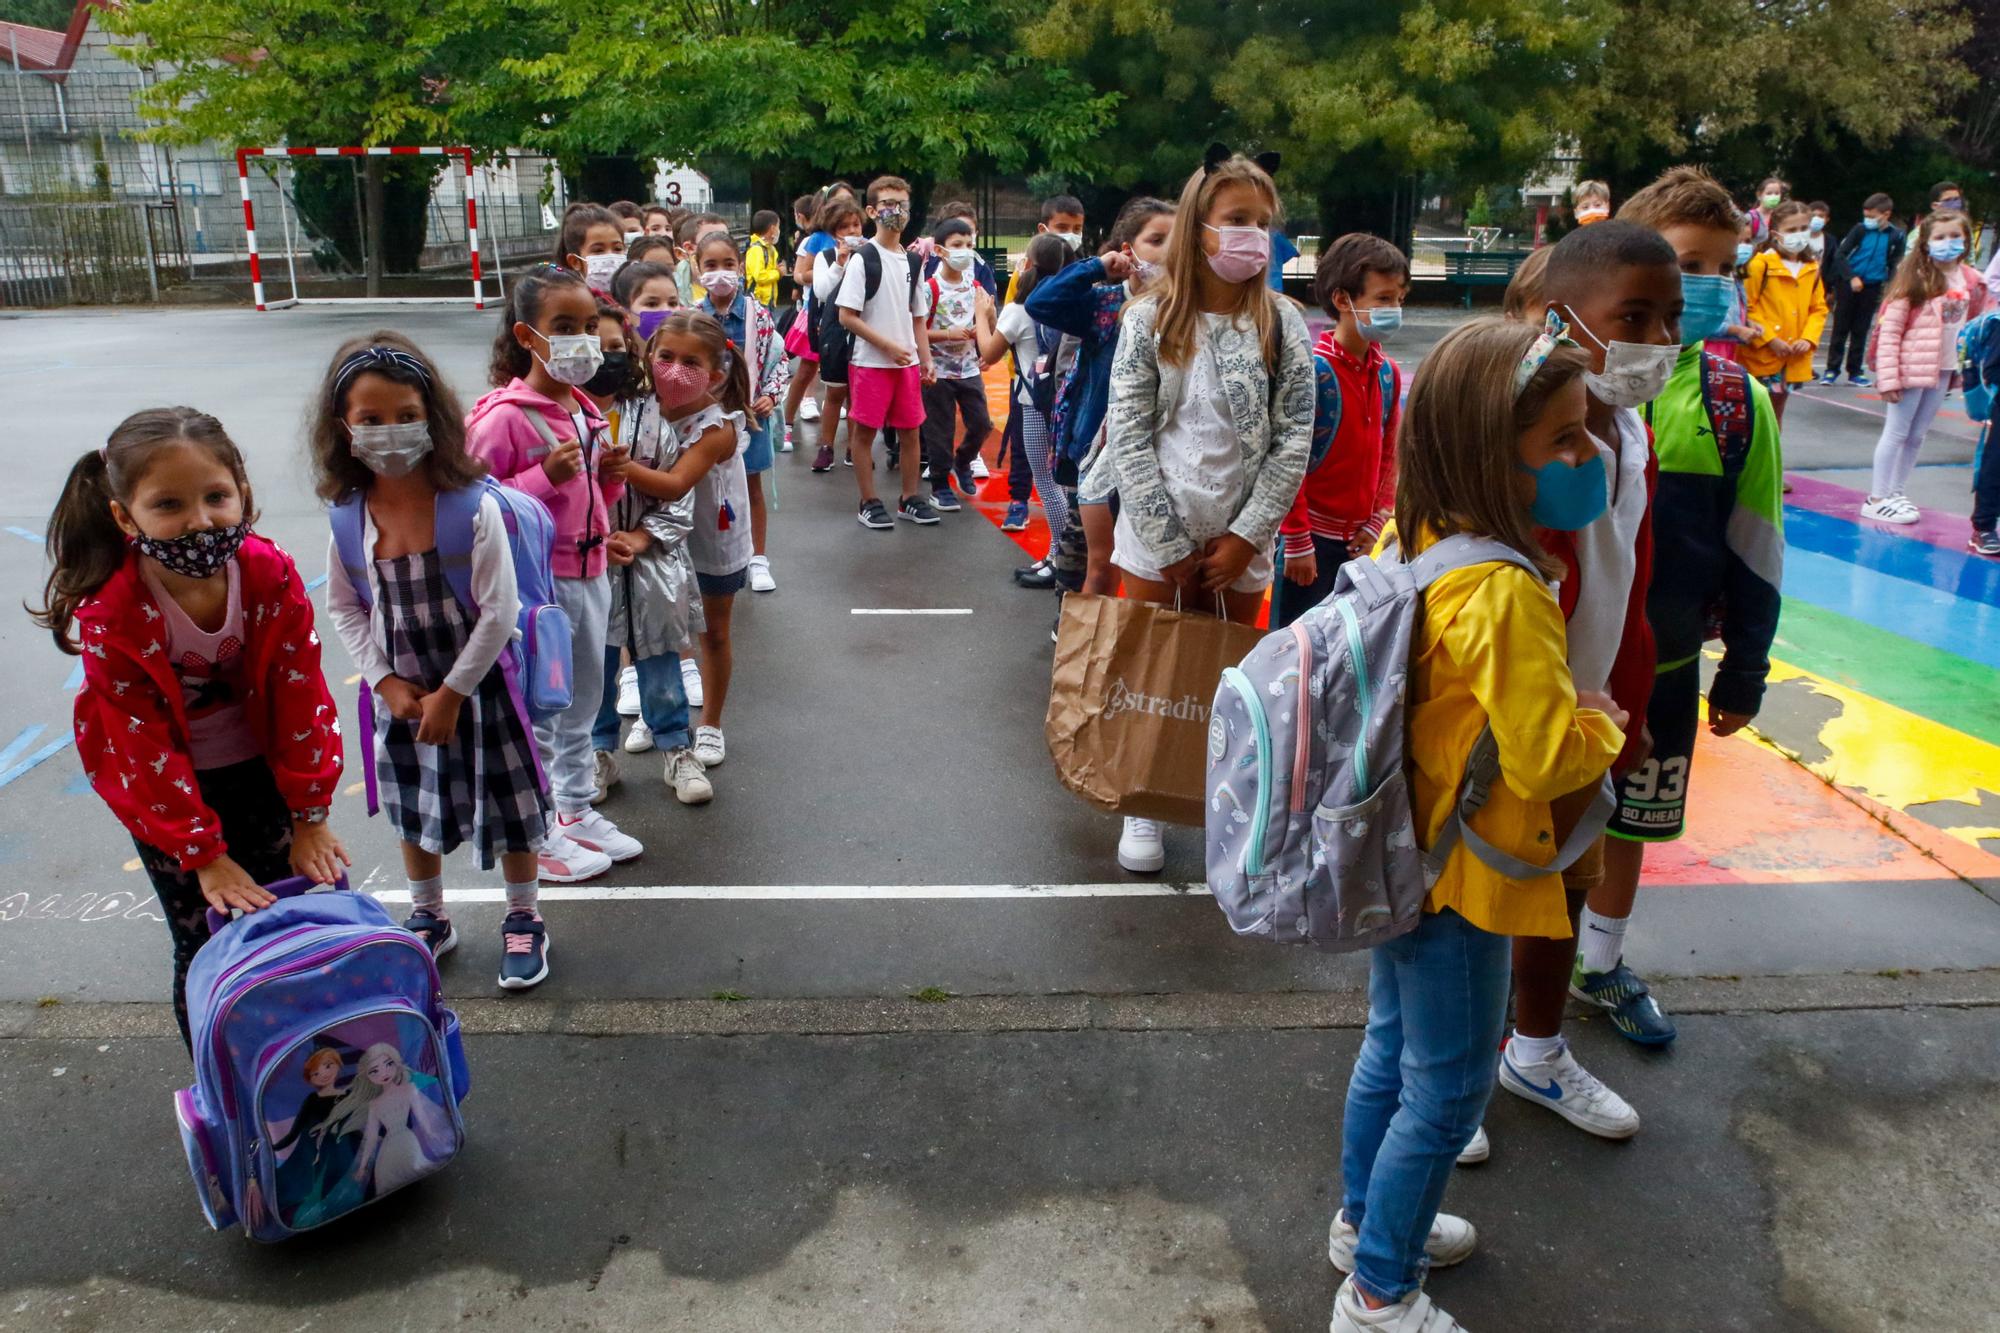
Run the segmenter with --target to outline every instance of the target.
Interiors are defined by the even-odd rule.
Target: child
[[[1075,196],[1057,195],[1044,200],[1040,207],[1040,218],[1036,230],[1037,234],[1055,234],[1075,254],[1080,252],[1085,224],[1084,206]],[[1019,276],[1018,271],[1010,279],[1007,300],[1011,303],[1015,298],[1015,287]]]
[[[628,264],[650,261],[666,267],[671,274],[677,250],[671,237],[647,234],[641,236],[628,245],[626,253]],[[614,291],[616,286],[616,278],[614,274]],[[676,302],[679,295],[676,289]]]
[[[1747,321],[1759,331],[1742,345],[1740,360],[1771,391],[1774,411],[1781,423],[1790,385],[1813,380],[1812,355],[1824,328],[1827,312],[1825,292],[1818,266],[1810,256],[1809,208],[1799,201],[1785,201],[1771,210],[1764,242],[1751,262],[1745,280]]]
[[[1828,285],[1836,295],[1832,331],[1822,383],[1833,384],[1844,363],[1849,383],[1862,388],[1873,387],[1864,367],[1865,348],[1883,287],[1901,263],[1906,244],[1904,232],[1893,224],[1893,198],[1878,191],[1864,201],[1862,219],[1835,248],[1846,280]]]
[[[1980,274],[1962,261],[1970,242],[1970,227],[1963,213],[1933,213],[1920,224],[1915,240],[1886,290],[1876,347],[1877,389],[1889,408],[1874,456],[1871,492],[1860,513],[1866,518],[1902,526],[1918,522],[1920,512],[1904,493],[1929,427],[1951,384],[1957,362],[1957,340],[1960,329],[1983,310],[1987,293]]]
[[[924,280],[928,287],[927,333],[936,375],[923,389],[922,445],[930,467],[932,502],[942,512],[956,512],[962,506],[953,492],[953,480],[968,499],[977,499],[977,482],[971,469],[992,431],[978,344],[978,317],[984,293],[971,275],[976,253],[972,248],[973,230],[964,220],[941,221],[932,234],[940,263],[935,273]],[[964,435],[954,448],[954,433],[962,419]]]
[[[1596,519],[1573,530],[1544,522],[1543,547],[1562,564],[1556,595],[1568,624],[1566,653],[1577,688],[1608,691],[1622,710],[1643,719],[1659,661],[1644,609],[1653,566],[1651,505],[1657,469],[1644,420],[1636,409],[1659,395],[1681,354],[1675,324],[1684,296],[1676,252],[1655,231],[1616,219],[1573,232],[1552,247],[1542,281],[1543,314],[1564,325],[1590,362],[1585,372],[1586,428],[1603,461],[1609,494]],[[1575,957],[1574,920],[1603,876],[1602,839],[1563,875],[1570,929],[1539,931],[1515,944],[1516,1022],[1501,1060],[1500,1086],[1603,1138],[1628,1138],[1639,1129],[1638,1113],[1579,1064],[1560,1033]],[[1567,837],[1595,794],[1586,790],[1555,803],[1557,843]],[[1612,771],[1616,777],[1641,760],[1643,727],[1633,727]],[[1483,1130],[1468,1148],[1468,1160],[1479,1160],[1488,1150]]]
[[[626,262],[626,241],[620,220],[609,210],[593,204],[572,204],[564,213],[555,262],[584,278],[593,293],[604,299],[610,298],[614,276]]]
[[[977,256],[978,223],[976,210],[971,203],[963,201],[950,201],[938,207],[934,214],[938,222],[961,221],[970,229],[970,244],[975,248],[975,258],[971,268],[971,277],[988,295],[997,298],[999,290],[993,269],[983,256]],[[939,256],[933,254],[926,258],[924,272],[926,277],[934,276],[942,262]]]
[[[800,361],[785,402],[783,418],[788,435],[795,432],[797,421],[818,421],[820,413],[819,401],[808,393],[818,371],[818,355],[812,344],[811,334],[815,308],[813,278],[816,255],[835,246],[832,238],[816,228],[815,219],[821,204],[818,194],[799,195],[792,208],[799,237],[794,256],[792,278],[797,294],[797,313],[785,340],[786,351]],[[831,449],[822,441],[822,449]]]
[[[488,377],[496,387],[476,402],[467,417],[467,448],[503,483],[531,494],[549,508],[557,532],[550,559],[557,599],[572,622],[574,661],[585,668],[572,671],[573,701],[568,709],[534,726],[557,816],[540,849],[540,877],[560,884],[589,879],[641,854],[644,847],[591,806],[597,794],[592,739],[604,684],[596,667],[603,655],[611,593],[606,575],[608,508],[622,493],[626,451],[609,443],[602,413],[577,389],[595,376],[602,360],[597,302],[581,279],[566,271],[546,267],[516,278],[493,348]]]
[[[767,310],[774,309],[777,303],[779,281],[782,270],[778,248],[780,220],[776,212],[767,209],[758,211],[751,219],[751,235],[744,257],[744,273],[752,296]]]
[[[1371,952],[1368,1028],[1349,1081],[1342,1126],[1341,1207],[1330,1228],[1329,1256],[1348,1276],[1336,1296],[1332,1333],[1459,1329],[1420,1289],[1428,1267],[1461,1262],[1477,1245],[1472,1224],[1439,1212],[1452,1160],[1472,1140],[1494,1088],[1492,1051],[1504,1026],[1510,936],[1566,933],[1561,878],[1505,879],[1462,845],[1453,848],[1415,930]],[[1498,743],[1502,778],[1474,820],[1482,836],[1532,863],[1547,861],[1554,802],[1572,791],[1593,789],[1621,746],[1628,715],[1607,696],[1572,686],[1562,614],[1547,583],[1517,566],[1495,562],[1446,573],[1429,588],[1412,658],[1409,745],[1419,840],[1432,846],[1452,807],[1471,739],[1489,725]],[[1522,323],[1485,317],[1453,330],[1417,371],[1401,429],[1394,525],[1413,554],[1458,531],[1502,541],[1555,576],[1559,567],[1538,544],[1535,527],[1583,525],[1604,502],[1601,484],[1587,504],[1564,503],[1584,493],[1562,482],[1601,459],[1585,425],[1584,353]]]
[[[671,240],[673,228],[672,211],[662,205],[655,204],[641,209],[641,216],[644,235],[649,237],[665,238]]]
[[[1545,305],[1541,299],[1542,276],[1553,247],[1545,245],[1531,252],[1516,269],[1503,295],[1503,314],[1505,318],[1532,323],[1540,318]]]
[[[638,204],[629,200],[618,200],[606,206],[607,211],[619,220],[621,232],[628,243],[644,232],[641,209]]]
[[[462,410],[433,363],[398,333],[383,331],[347,342],[337,351],[315,400],[309,433],[317,493],[328,504],[357,503],[364,586],[357,586],[337,539],[328,546],[328,608],[337,632],[366,687],[379,697],[364,752],[380,783],[383,810],[398,835],[413,906],[406,924],[440,958],[459,942],[443,902],[442,857],[468,842],[481,869],[501,863],[507,891],[498,985],[524,989],[545,980],[547,939],[538,908],[538,851],[550,823],[529,720],[517,707],[501,659],[513,641],[520,607],[514,566],[500,503],[489,495],[477,502],[469,539],[474,607],[458,603],[440,560],[439,495],[480,486],[486,470],[466,453]]]
[[[1751,230],[1752,242],[1762,241],[1769,231],[1771,214],[1789,198],[1789,184],[1773,175],[1760,182],[1756,204],[1745,215]]]
[[[242,456],[216,419],[190,407],[137,411],[73,465],[48,526],[47,549],[52,567],[36,619],[64,653],[80,656],[85,680],[74,702],[75,745],[89,782],[130,834],[166,916],[174,959],[173,1002],[184,1043],[189,1041],[185,989],[188,964],[209,936],[205,912],[254,911],[275,901],[262,886],[297,874],[331,884],[349,857],[326,821],[343,766],[338,720],[320,668],[320,646],[304,581],[287,553],[249,529],[256,516]]]
[[[1276,188],[1262,167],[1237,154],[1211,160],[1191,175],[1181,194],[1162,290],[1127,305],[1110,380],[1105,459],[1115,472],[1120,508],[1115,522],[1112,561],[1123,576],[1125,596],[1159,605],[1214,611],[1239,624],[1255,624],[1271,582],[1273,538],[1302,481],[1310,448],[1313,410],[1313,366],[1303,318],[1262,281],[1269,255],[1268,229],[1277,211]],[[1158,822],[1127,817],[1117,850],[1121,866],[1136,873],[1156,873],[1165,863]]]
[[[1017,445],[1028,466],[1035,489],[1042,499],[1052,552],[1057,537],[1066,527],[1068,510],[1064,488],[1055,483],[1047,417],[1034,398],[1034,380],[1051,373],[1061,331],[1038,323],[1028,314],[1025,303],[1040,283],[1068,266],[1072,257],[1066,245],[1053,236],[1036,236],[1028,246],[1016,289],[1017,298],[995,317],[990,298],[983,295],[978,308],[978,340],[982,365],[990,366],[1011,353],[1014,367],[1009,404],[1010,421],[1018,423]],[[1014,573],[1017,581],[1028,588],[1053,586],[1048,557]],[[1019,531],[1027,526],[1026,500],[1011,502],[1002,528]],[[1020,523],[1014,522],[1017,505]]]
[[[825,389],[818,448],[811,468],[814,473],[827,473],[834,465],[834,443],[843,411],[847,408],[854,336],[843,327],[828,331],[820,308],[835,305],[850,261],[866,243],[863,237],[864,214],[860,205],[850,196],[838,195],[826,202],[818,218],[826,244],[814,257],[812,274],[813,324],[817,334],[817,373]],[[847,463],[853,464],[854,427],[850,418]]]
[[[1376,236],[1355,232],[1335,240],[1320,254],[1314,286],[1321,306],[1336,323],[1314,346],[1315,372],[1323,402],[1316,412],[1314,453],[1322,459],[1307,475],[1281,528],[1283,579],[1276,586],[1273,627],[1286,627],[1330,594],[1339,568],[1355,554],[1371,551],[1392,510],[1394,495],[1394,455],[1401,371],[1379,346],[1400,328],[1409,275],[1407,259],[1395,246]]]
[[[665,263],[640,260],[628,264],[619,271],[613,283],[613,302],[633,315],[630,338],[641,345],[670,313],[681,308],[678,285],[671,268]]]
[[[695,257],[695,249],[700,240],[713,231],[727,231],[727,221],[714,213],[692,214],[676,227],[676,236],[681,256],[675,268],[683,305],[699,304],[705,294],[699,283],[699,275]]]
[[[1582,912],[1571,994],[1607,1009],[1616,1030],[1641,1045],[1660,1046],[1674,1040],[1675,1028],[1621,955],[1648,844],[1682,836],[1698,725],[1702,647],[1713,608],[1720,606],[1723,659],[1709,692],[1708,727],[1717,737],[1733,734],[1751,721],[1760,707],[1779,610],[1783,547],[1779,431],[1767,390],[1740,368],[1702,352],[1702,343],[1730,318],[1738,215],[1725,189],[1698,167],[1675,167],[1626,202],[1618,218],[1657,230],[1679,256],[1684,304],[1680,327],[1682,351],[1663,393],[1644,409],[1660,466],[1653,512],[1656,549],[1646,607],[1659,661],[1646,717],[1653,752],[1625,776],[1604,852],[1605,874]]]
[[[935,375],[926,324],[928,288],[921,278],[919,262],[905,250],[901,236],[909,218],[910,187],[901,177],[882,176],[869,183],[865,211],[877,225],[873,239],[856,249],[856,262],[847,263],[836,298],[842,327],[856,338],[849,375],[851,390],[849,450],[860,494],[857,521],[870,530],[891,530],[896,523],[877,495],[873,477],[872,441],[878,432],[892,432],[902,481],[897,516],[918,525],[937,525],[939,512],[917,486],[922,450],[920,431],[925,416],[922,389]]]
[[[666,426],[646,372],[645,342],[632,335],[634,354],[631,378],[605,407],[612,441],[629,452],[625,493],[613,507],[607,549],[612,594],[603,667],[606,692],[596,720],[593,743],[600,756],[600,789],[616,779],[616,767],[604,762],[619,741],[619,715],[634,717],[622,744],[625,752],[639,754],[658,748],[665,752],[664,781],[682,804],[702,804],[713,798],[713,788],[692,748],[689,692],[682,664],[690,662],[703,620],[688,543],[695,521],[694,478],[673,475],[686,456],[675,433]],[[620,649],[630,655],[631,665],[619,672]],[[612,334],[617,327],[600,315],[600,329]]]
[[[1606,220],[1610,215],[1610,191],[1606,182],[1595,180],[1583,180],[1576,183],[1572,190],[1573,214],[1578,227],[1587,226]]]
[[[695,496],[690,552],[702,601],[705,692],[702,725],[696,730],[693,749],[705,770],[721,765],[727,756],[721,722],[733,668],[731,628],[734,595],[745,586],[751,550],[743,515],[749,504],[741,454],[751,390],[745,358],[732,350],[720,323],[703,311],[674,314],[656,331],[647,346],[649,372],[661,411],[679,444],[681,459],[658,489],[677,498],[679,485],[693,486]]]
[[[1720,328],[1704,340],[1703,349],[1711,355],[1724,360],[1740,363],[1742,344],[1760,335],[1760,328],[1749,321],[1744,281],[1750,261],[1756,253],[1751,224],[1746,220],[1741,220],[1731,266],[1730,301],[1728,312]]]
[[[698,243],[697,261],[706,295],[698,307],[721,323],[735,359],[745,362],[752,395],[748,408],[747,439],[742,451],[742,465],[747,478],[749,520],[753,551],[748,568],[748,584],[754,592],[768,593],[776,590],[766,549],[768,515],[763,476],[773,468],[772,416],[788,385],[789,373],[771,311],[763,302],[741,289],[740,260],[732,240],[724,232],[711,232]]]
[[[1042,277],[1026,307],[1031,319],[1061,331],[1072,364],[1064,370],[1060,351],[1056,372],[1062,380],[1050,421],[1054,481],[1065,497],[1068,514],[1057,551],[1040,570],[1017,571],[1017,580],[1031,586],[1058,586],[1104,596],[1116,592],[1117,576],[1110,564],[1117,502],[1115,467],[1100,467],[1112,365],[1120,334],[1122,310],[1131,299],[1153,290],[1162,281],[1175,219],[1174,205],[1146,195],[1127,202],[1116,218],[1105,254]]]

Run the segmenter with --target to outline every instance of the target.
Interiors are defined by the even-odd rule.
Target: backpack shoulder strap
[[[362,491],[352,491],[330,506],[329,517],[338,559],[364,610],[372,610],[372,587],[364,551],[365,541],[365,501]]]
[[[1747,371],[1739,364],[1704,352],[1701,356],[1700,384],[1703,407],[1718,449],[1725,478],[1733,478],[1740,474],[1754,440],[1754,419]]]
[[[923,268],[923,261],[913,250],[906,253],[909,268],[910,290],[910,308],[913,314],[916,312],[919,284],[924,281]],[[932,296],[933,313],[938,292],[937,281],[933,277],[930,281],[930,291]]]
[[[865,275],[864,292],[864,300],[872,299],[878,291],[882,280],[882,266],[879,250],[870,242],[860,246],[860,256]]]
[[[1545,865],[1528,862],[1493,846],[1470,827],[1470,817],[1484,806],[1500,773],[1498,745],[1490,726],[1484,727],[1467,755],[1456,801],[1432,848],[1424,854],[1433,879],[1442,872],[1454,848],[1461,840],[1477,859],[1510,880],[1526,880],[1566,871],[1584,856],[1600,837],[1618,805],[1612,780],[1608,774],[1601,780],[1593,801],[1551,861]]]
[[[477,616],[478,608],[472,593],[471,578],[472,555],[478,511],[489,489],[499,489],[492,483],[483,481],[454,490],[439,491],[436,495],[434,517],[436,547],[444,576],[461,608],[469,615]],[[496,497],[504,512],[508,503],[504,496]]]
[[[1382,428],[1386,431],[1389,420],[1394,416],[1400,400],[1400,372],[1395,362],[1385,355],[1379,368],[1382,397]]]
[[[552,450],[561,443],[544,414],[537,408],[530,406],[522,408],[522,413],[547,450]]]
[[[941,296],[941,291],[938,281],[934,275],[924,279],[930,294],[930,309],[925,318],[926,326],[935,327],[935,318],[939,301]]]
[[[1494,539],[1459,533],[1438,541],[1409,562],[1418,588],[1425,589],[1446,573],[1484,563],[1508,563],[1528,572],[1539,581],[1546,582],[1541,572],[1532,561],[1511,547]]]

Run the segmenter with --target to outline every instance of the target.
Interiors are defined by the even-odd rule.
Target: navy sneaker
[[[2000,559],[2000,530],[1974,531],[1968,542],[1968,549],[1972,552],[1987,558]]]
[[[894,522],[882,501],[878,499],[862,502],[858,510],[857,517],[861,525],[872,530],[888,530],[894,528]]]
[[[449,919],[427,908],[416,908],[403,924],[403,928],[418,936],[429,949],[434,959],[441,958],[455,947],[458,942],[456,931]]]
[[[956,513],[963,509],[962,503],[954,493],[949,483],[941,481],[934,485],[930,498],[931,506],[941,513]]]
[[[1580,957],[1574,968],[1570,992],[1574,997],[1606,1009],[1616,1030],[1641,1046],[1658,1047],[1671,1043],[1677,1035],[1675,1026],[1663,1013],[1650,995],[1648,985],[1621,960],[1610,972],[1598,973],[1585,971]]]
[[[1856,375],[1850,375],[1848,380],[1849,384],[1855,387],[1865,389],[1874,387],[1873,381],[1866,373]]]
[[[519,990],[530,988],[545,980],[549,972],[547,960],[548,938],[544,922],[537,912],[517,910],[508,912],[502,923],[503,957],[497,984],[504,989]]]
[[[1004,532],[1018,532],[1026,529],[1029,522],[1029,507],[1026,501],[1012,501],[1008,506],[1001,527]]]
[[[974,475],[970,462],[956,466],[955,477],[957,488],[969,498],[977,499],[979,482]]]
[[[1818,381],[1821,385],[1828,386],[1834,385],[1838,379],[1839,372],[1835,370],[1828,370],[1819,377]]]
[[[912,496],[901,499],[897,513],[903,519],[921,525],[934,525],[940,521],[936,507],[929,498],[922,496]]]

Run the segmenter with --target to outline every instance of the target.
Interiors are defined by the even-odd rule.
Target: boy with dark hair
[[[1964,205],[1962,189],[1955,181],[1938,181],[1929,190],[1930,211],[1954,213],[1963,211]]]
[[[954,479],[967,498],[976,498],[977,484],[972,465],[993,430],[977,340],[979,311],[991,308],[991,299],[971,277],[974,257],[972,227],[960,218],[939,223],[932,236],[939,267],[924,280],[928,288],[928,336],[936,375],[923,388],[924,417],[922,432],[934,507],[949,513],[962,507],[952,488]],[[954,449],[954,434],[961,417],[964,424],[964,438]]]
[[[768,309],[775,309],[782,270],[778,248],[780,217],[774,210],[766,209],[755,212],[750,223],[750,238],[744,252],[745,276],[756,299]]]
[[[1834,384],[1844,362],[1849,382],[1862,388],[1873,386],[1863,367],[1867,340],[1883,287],[1899,266],[1906,246],[1905,233],[1893,223],[1893,200],[1887,193],[1876,192],[1864,201],[1862,220],[1843,237],[1835,252],[1844,280],[1827,284],[1835,305],[1823,384]]]
[[[972,246],[976,249],[978,238],[977,214],[973,205],[965,201],[950,201],[935,209],[934,216],[938,222],[961,221],[970,229]],[[998,296],[999,288],[992,266],[982,257],[976,256],[971,269],[973,280],[991,296]],[[934,276],[941,262],[939,255],[934,251],[925,261],[925,277]]]
[[[1037,225],[1036,234],[1049,233],[1058,236],[1069,248],[1073,255],[1080,251],[1085,223],[1084,207],[1080,200],[1071,195],[1057,195],[1043,200],[1040,210],[1041,221]],[[1014,276],[1010,276],[1004,304],[1012,304],[1016,298],[1016,284]]]
[[[1273,628],[1286,627],[1330,594],[1338,571],[1354,554],[1371,551],[1394,507],[1396,441],[1402,373],[1380,346],[1402,326],[1402,303],[1409,284],[1409,264],[1403,252],[1381,237],[1356,232],[1338,238],[1321,251],[1316,270],[1315,296],[1336,326],[1322,333],[1313,349],[1317,397],[1311,454],[1300,492],[1279,528],[1282,578],[1276,585]]]
[[[1680,356],[1679,328],[1683,299],[1678,256],[1657,231],[1615,218],[1573,231],[1550,248],[1540,290],[1544,313],[1557,316],[1593,362],[1586,376],[1587,424],[1604,464],[1609,502],[1601,515],[1578,531],[1544,530],[1538,534],[1546,549],[1564,565],[1557,592],[1568,624],[1568,657],[1576,689],[1606,691],[1635,719],[1645,717],[1658,659],[1644,609],[1654,561],[1651,504],[1657,468],[1646,424],[1637,409],[1659,395]],[[1577,945],[1572,939],[1519,938],[1515,941],[1516,1023],[1501,1053],[1499,1083],[1508,1091],[1600,1137],[1623,1140],[1638,1131],[1639,1116],[1625,1101],[1581,1066],[1560,1034]],[[1604,875],[1603,839],[1563,875],[1572,922]],[[1554,804],[1556,846],[1585,818],[1599,792],[1587,789]],[[1614,779],[1643,762],[1649,743],[1636,723],[1612,772]],[[1483,1129],[1461,1160],[1479,1160],[1488,1151]]]
[[[1657,668],[1646,719],[1653,751],[1622,778],[1619,809],[1608,828],[1603,882],[1591,890],[1583,916],[1570,994],[1607,1009],[1617,1031],[1643,1046],[1662,1046],[1674,1040],[1675,1029],[1621,955],[1648,844],[1681,837],[1698,726],[1702,643],[1718,621],[1724,655],[1709,691],[1708,727],[1717,736],[1731,735],[1752,721],[1761,703],[1778,616],[1784,551],[1779,428],[1768,390],[1738,364],[1707,354],[1701,344],[1729,319],[1739,223],[1726,191],[1698,167],[1673,168],[1625,203],[1618,218],[1655,229],[1677,253],[1683,293],[1679,358],[1663,392],[1644,409],[1660,465],[1652,518],[1657,551],[1646,606],[1656,644]]]
[[[896,516],[923,526],[939,523],[938,510],[917,488],[922,449],[920,429],[925,419],[923,388],[935,377],[926,324],[928,288],[922,277],[920,261],[903,247],[902,235],[910,217],[910,186],[900,177],[882,176],[869,183],[865,198],[865,214],[876,223],[873,238],[859,246],[859,262],[847,263],[835,300],[842,327],[856,337],[849,372],[849,446],[861,499],[857,521],[875,531],[894,528],[894,520],[875,492],[872,446],[877,431],[894,431],[901,478],[901,497]]]

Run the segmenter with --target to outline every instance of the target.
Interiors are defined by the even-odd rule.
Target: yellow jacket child
[[[1740,355],[1746,369],[1761,380],[1781,376],[1786,383],[1801,383],[1814,378],[1813,357],[1827,318],[1828,307],[1819,265],[1810,259],[1792,258],[1775,249],[1767,249],[1752,257],[1744,280],[1747,320],[1758,328],[1758,336],[1743,345]]]

